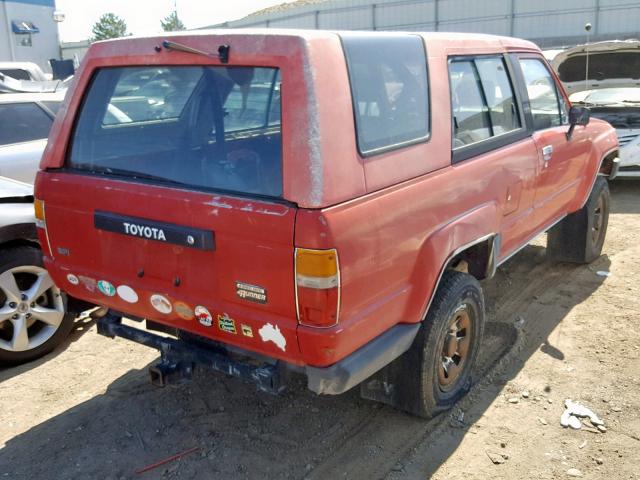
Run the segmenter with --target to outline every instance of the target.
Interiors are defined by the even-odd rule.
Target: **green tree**
[[[185,30],[186,26],[184,24],[179,18],[176,11],[173,12],[162,20],[161,21],[161,26],[164,31],[168,32]]]
[[[95,41],[121,37],[129,35],[125,21],[113,13],[107,13],[102,15],[98,21],[94,25],[92,29],[93,36],[91,40]]]

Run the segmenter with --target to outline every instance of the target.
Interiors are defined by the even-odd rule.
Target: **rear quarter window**
[[[425,50],[422,38],[416,35],[394,35],[376,36],[364,34],[344,34],[342,38],[348,67],[359,151],[364,155],[372,154],[427,140],[429,131],[429,108],[427,68]]]

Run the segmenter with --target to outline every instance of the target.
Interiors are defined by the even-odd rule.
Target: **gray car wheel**
[[[0,263],[0,363],[7,364],[21,363],[35,359],[51,351],[67,336],[73,325],[73,316],[67,313],[64,295],[53,282],[48,272],[43,268],[40,250],[34,247],[14,247],[2,251]]]

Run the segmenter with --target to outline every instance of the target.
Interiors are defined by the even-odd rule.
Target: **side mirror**
[[[589,123],[590,119],[590,110],[585,107],[572,106],[569,111],[569,120],[570,126],[568,131],[566,134],[567,140],[571,139],[574,129],[576,125],[585,126]]]

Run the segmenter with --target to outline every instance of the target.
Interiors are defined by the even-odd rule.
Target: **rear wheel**
[[[51,351],[66,338],[73,326],[74,317],[66,312],[66,303],[62,293],[54,284],[48,272],[44,269],[40,250],[34,247],[16,247],[2,250],[0,264],[0,364],[8,365],[26,362],[42,356]]]
[[[568,216],[549,231],[547,245],[547,254],[554,260],[578,263],[589,263],[598,258],[601,254],[606,235],[610,206],[610,196],[608,184],[605,178],[598,176],[594,185],[592,191],[586,203],[582,209]]]
[[[404,392],[412,398],[405,398],[403,403],[411,413],[428,418],[450,408],[463,396],[467,393],[472,383],[472,373],[477,357],[484,329],[484,302],[482,290],[477,280],[469,274],[448,270],[444,275],[434,298],[432,305],[414,342],[408,352],[405,365],[413,366],[407,373],[406,384],[409,388]]]

